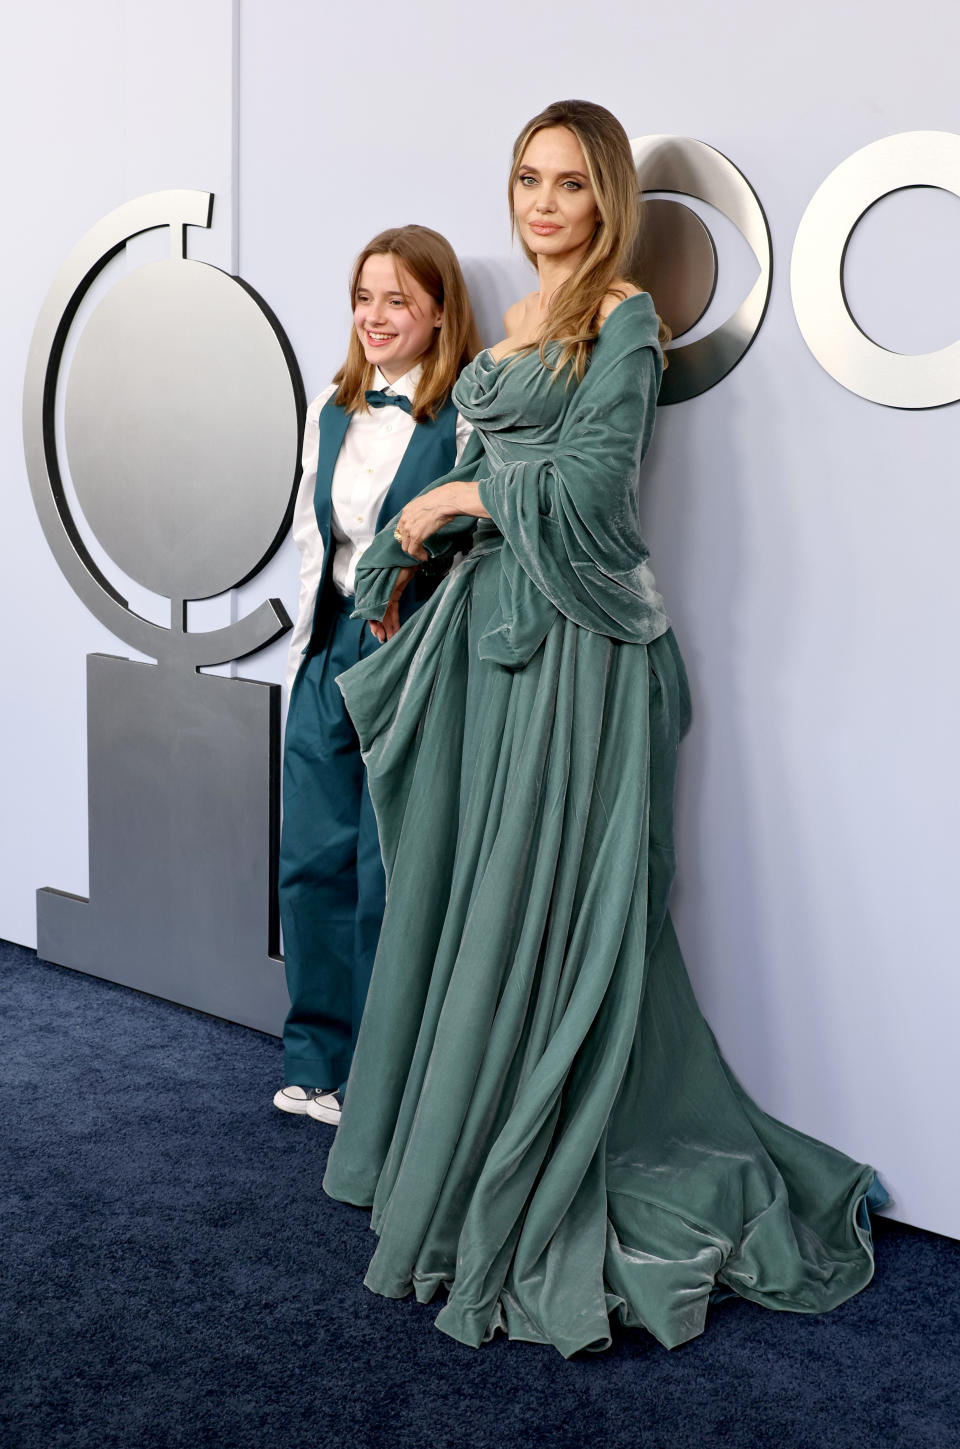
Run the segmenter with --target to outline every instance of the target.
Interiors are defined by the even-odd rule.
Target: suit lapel
[[[318,459],[314,498],[314,506],[317,524],[324,548],[323,574],[326,575],[331,555],[331,503],[333,475],[336,463],[349,423],[349,416],[343,408],[335,404],[331,398],[322,409],[318,421]]]

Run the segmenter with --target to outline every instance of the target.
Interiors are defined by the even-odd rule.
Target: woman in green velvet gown
[[[609,1345],[611,1314],[675,1347],[703,1330],[710,1294],[720,1287],[773,1308],[817,1313],[837,1305],[870,1281],[873,1260],[866,1204],[884,1200],[873,1169],[765,1115],[733,1078],[694,999],[666,905],[674,864],[672,813],[677,747],[690,715],[684,668],[651,574],[639,525],[638,470],[651,435],[663,360],[654,305],[622,278],[623,252],[636,231],[636,179],[626,135],[608,111],[584,102],[560,102],[535,118],[516,142],[511,210],[541,287],[507,313],[505,342],[475,358],[456,385],[456,404],[476,429],[460,466],[423,492],[375,541],[358,570],[357,611],[381,624],[390,641],[339,679],[363,749],[388,879],[387,904],[373,978],[324,1188],[334,1198],[371,1208],[379,1242],[364,1282],[388,1297],[448,1295],[436,1326],[474,1346],[500,1331],[570,1353]],[[396,602],[416,559],[468,549],[432,599],[397,633]]]

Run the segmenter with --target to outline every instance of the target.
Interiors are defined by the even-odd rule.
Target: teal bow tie
[[[391,394],[381,390],[366,390],[365,397],[367,402],[371,407],[376,408],[391,405],[398,406],[409,415],[412,411],[412,406],[409,399],[401,395]]]

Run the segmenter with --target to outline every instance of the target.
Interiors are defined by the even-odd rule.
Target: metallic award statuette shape
[[[960,196],[960,136],[948,132],[922,131],[896,134],[867,145],[840,163],[819,187],[803,214],[795,238],[791,267],[791,294],[798,324],[809,349],[822,367],[848,390],[880,405],[905,409],[940,407],[960,399],[960,341],[930,353],[900,354],[880,346],[860,329],[848,308],[843,283],[844,256],[853,229],[871,206],[893,191],[915,187],[935,187]]]
[[[224,663],[261,649],[288,629],[291,621],[275,599],[221,630],[188,632],[186,601],[215,596],[251,578],[276,550],[290,521],[305,405],[302,382],[291,349],[268,307],[241,280],[185,256],[187,226],[210,226],[212,195],[178,189],[144,196],[116,209],[93,228],[67,258],[42,306],[31,344],[24,390],[24,440],[30,486],[47,542],[72,588],[100,621],[157,665],[97,654],[88,656],[89,900],[49,888],[38,891],[38,954],[43,958],[270,1032],[279,1033],[287,1008],[275,899],[279,828],[280,688],[275,685],[198,673],[200,666]],[[162,226],[171,229],[171,256],[131,271],[106,292],[83,327],[65,382],[65,438],[68,466],[82,514],[101,547],[131,579],[172,601],[169,630],[136,614],[94,561],[69,510],[55,444],[57,384],[70,325],[91,283],[131,237]]]
[[[769,300],[772,282],[772,248],[768,224],[761,203],[746,178],[728,158],[702,141],[687,137],[656,135],[633,139],[631,143],[641,191],[684,194],[712,205],[738,228],[756,259],[760,271],[747,296],[730,317],[707,335],[683,345],[670,347],[659,398],[660,405],[685,401],[715,386],[741,361],[760,329]],[[650,292],[659,313],[676,338],[696,324],[712,298],[716,282],[716,251],[706,225],[687,207],[674,201],[647,200],[633,270]],[[644,232],[650,226],[655,240],[646,246]],[[651,260],[642,271],[645,248]]]

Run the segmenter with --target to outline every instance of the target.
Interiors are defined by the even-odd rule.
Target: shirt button
[[[363,515],[356,515],[354,520],[358,522],[358,523],[363,521]]]
[[[395,426],[391,423],[386,425],[385,430],[388,433],[392,432]]]

